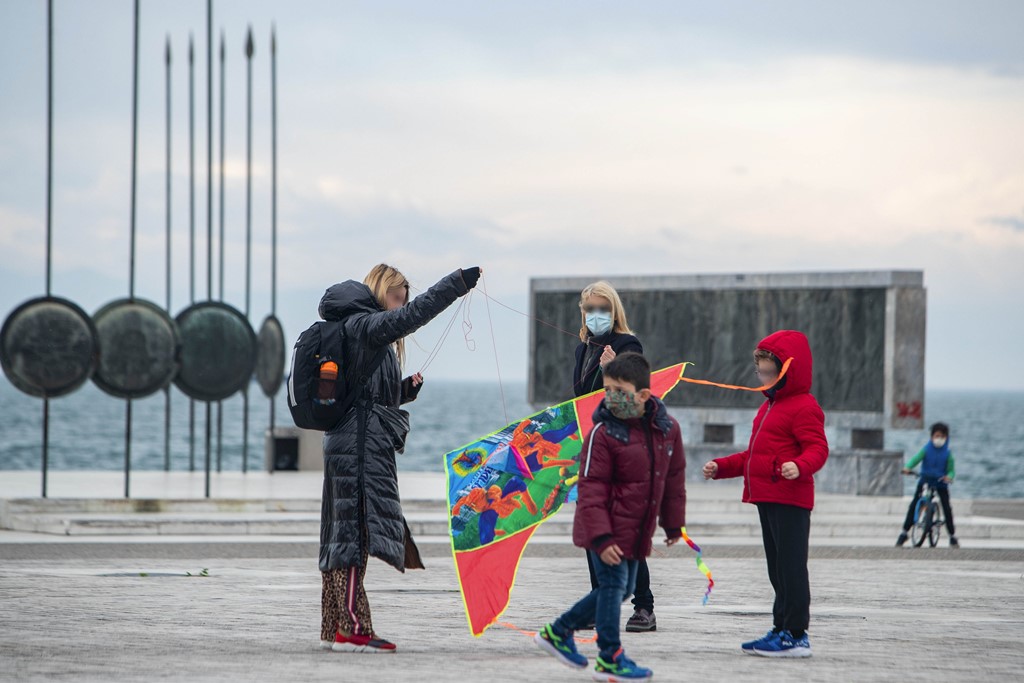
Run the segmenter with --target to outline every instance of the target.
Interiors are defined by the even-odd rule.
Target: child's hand
[[[672,538],[666,538],[665,541],[666,546],[672,546],[678,543],[681,539],[681,537],[676,537]]]
[[[953,479],[947,475],[942,477],[939,480],[947,484],[952,483]]]
[[[616,357],[616,353],[611,346],[605,346],[602,354],[599,361],[601,367],[603,368]]]
[[[423,378],[422,374],[418,372],[411,376],[412,386],[416,387],[423,383]]]
[[[623,556],[623,552],[617,544],[613,544],[600,553],[600,557],[601,561],[608,565],[615,566],[620,564]]]
[[[708,461],[703,467],[702,472],[705,479],[711,479],[715,477],[717,473],[718,469],[718,464],[713,461]]]
[[[795,462],[790,461],[782,464],[780,471],[783,478],[790,480],[797,479],[800,475],[800,471]]]

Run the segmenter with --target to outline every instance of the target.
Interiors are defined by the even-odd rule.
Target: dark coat
[[[577,397],[603,389],[603,376],[599,361],[604,346],[611,346],[613,351],[617,354],[629,352],[643,353],[643,347],[638,338],[630,334],[611,332],[599,337],[588,336],[588,342],[580,342],[575,351],[575,365],[573,377],[573,395]]]
[[[329,287],[321,301],[319,311],[324,320],[342,320],[345,335],[344,362],[353,368],[365,368],[382,347],[389,347],[383,361],[367,380],[367,399],[359,400],[334,429],[324,435],[324,474],[319,565],[321,571],[362,565],[365,551],[400,570],[423,567],[401,510],[394,453],[403,449],[409,427],[408,414],[398,406],[412,397],[402,389],[401,369],[392,344],[426,324],[468,291],[459,270],[445,277],[401,309],[383,311],[367,286],[352,280]]]
[[[578,484],[578,499],[573,528],[573,544],[600,553],[615,542],[628,559],[643,559],[651,553],[654,528],[659,523],[668,538],[680,537],[685,521],[685,458],[680,427],[658,398],[650,398],[644,417],[622,421],[614,417],[602,401],[594,415],[594,426],[583,445]]]
[[[718,465],[715,480],[742,476],[744,480],[742,500],[754,504],[762,502],[779,503],[813,510],[814,500],[814,474],[825,465],[829,451],[824,429],[824,414],[810,390],[812,378],[812,355],[806,336],[797,331],[783,330],[767,336],[757,347],[770,351],[783,363],[792,358],[792,362],[783,379],[782,384],[761,406],[754,419],[747,450],[714,460]],[[781,464],[792,461],[797,464],[800,473],[796,479],[788,480],[781,476]]]

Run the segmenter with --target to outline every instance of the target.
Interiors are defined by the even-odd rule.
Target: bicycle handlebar
[[[901,473],[905,476],[919,476],[918,471],[914,470],[905,470],[901,469]],[[950,480],[943,482],[948,485],[952,484],[954,480]],[[945,477],[940,477],[939,479],[940,483]]]

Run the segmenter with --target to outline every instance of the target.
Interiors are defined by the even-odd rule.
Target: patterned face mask
[[[605,403],[612,414],[617,418],[623,420],[641,417],[644,413],[644,404],[638,404],[634,393],[617,390],[606,392],[605,399]]]

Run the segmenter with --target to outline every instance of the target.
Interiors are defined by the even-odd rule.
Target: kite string
[[[489,296],[485,290],[483,293],[486,298],[498,305],[508,310],[553,329],[565,335],[579,340],[579,332],[569,331],[558,326],[524,312],[518,310],[494,298]],[[588,340],[586,343],[590,344],[594,343]],[[593,344],[596,346],[602,346],[598,344]]]
[[[756,392],[768,390],[786,374],[792,361],[792,357],[785,361],[778,376],[771,384],[754,387],[749,387],[715,382],[707,380],[689,378],[680,376],[680,380],[684,382],[733,390]],[[483,294],[486,298],[507,309],[522,316],[558,331],[575,339],[579,339],[579,333],[571,332],[529,314],[517,310],[490,296],[484,290]],[[599,346],[588,339],[585,343]]]
[[[507,403],[502,381],[498,354],[492,319],[489,304],[491,298],[487,293],[486,279],[481,272],[481,280],[487,313],[497,373],[498,382],[501,395],[502,405],[506,425],[510,422],[508,415]]]
[[[473,353],[476,349],[476,341],[470,337],[473,330],[473,326],[471,318],[471,305],[474,290],[471,290],[465,300],[466,304],[463,310],[463,316],[462,327],[467,349]]]
[[[437,357],[459,314],[467,301],[462,299],[450,318],[444,330],[420,368],[419,373],[424,373],[427,369]]]

